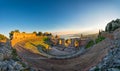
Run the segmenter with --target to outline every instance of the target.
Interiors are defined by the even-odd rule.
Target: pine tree
[[[108,30],[109,32],[113,31],[112,28],[112,23],[110,23],[109,26]]]

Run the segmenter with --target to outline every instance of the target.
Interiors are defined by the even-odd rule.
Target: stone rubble
[[[2,43],[2,45],[0,45],[0,71],[22,71],[26,70],[31,71],[35,71],[35,70],[30,68],[27,66],[24,67],[19,57],[18,60],[13,59],[12,50],[12,49],[9,42],[5,42],[7,43]],[[27,67],[27,68],[26,69],[26,67]],[[28,70],[28,68],[29,68],[29,69]]]
[[[90,69],[89,71],[120,71],[120,40],[114,40],[112,46],[111,44],[110,49],[108,55],[106,55],[106,56],[103,60],[102,62],[101,62],[97,65]]]
[[[112,43],[111,46],[107,47],[110,48],[108,55],[105,56],[107,57],[104,57],[102,61],[97,65],[91,68],[89,71],[120,71],[120,28],[117,29],[112,33],[114,37],[114,39],[112,39]],[[114,25],[119,24],[120,26],[120,20],[120,19],[117,19],[118,22],[119,20],[119,23],[114,22],[116,23],[112,23],[112,25]],[[105,27],[109,27],[109,23],[108,25]]]

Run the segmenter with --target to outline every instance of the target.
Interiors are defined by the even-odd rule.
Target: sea
[[[75,38],[80,38],[80,37],[72,35],[60,35],[60,38],[68,39]]]

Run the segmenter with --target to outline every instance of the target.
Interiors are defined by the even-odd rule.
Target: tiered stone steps
[[[66,59],[59,59],[49,58],[43,55],[33,53],[28,50],[25,49],[24,45],[25,43],[30,41],[30,40],[23,41],[17,44],[15,47],[17,49],[18,55],[22,58],[29,64],[37,69],[42,69],[46,71],[85,71],[92,67],[93,66],[99,63],[102,59],[108,52],[109,48],[112,44],[111,40],[110,39],[106,39],[101,42],[88,49],[86,52],[81,55],[78,56],[74,58]],[[32,39],[31,41],[39,40],[40,39]]]

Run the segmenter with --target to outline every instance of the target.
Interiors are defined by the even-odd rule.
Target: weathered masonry
[[[13,46],[18,42],[19,42],[26,39],[33,38],[37,37],[36,34],[32,33],[24,33],[14,32],[12,37],[11,44]]]

